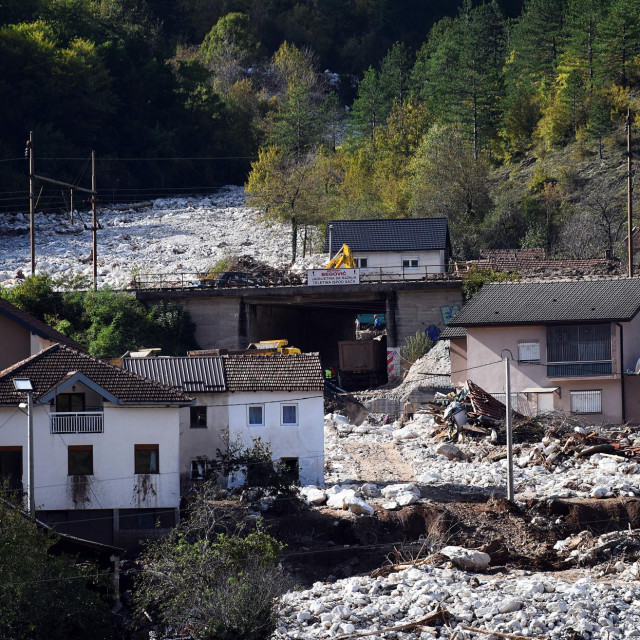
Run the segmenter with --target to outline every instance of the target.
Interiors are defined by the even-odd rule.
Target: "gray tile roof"
[[[454,327],[448,324],[441,332],[439,336],[439,340],[448,339],[466,338],[467,333],[466,328],[462,327]]]
[[[159,382],[167,386],[178,389],[188,393],[209,392],[223,392],[227,390],[226,385],[223,358],[210,357],[155,357],[135,358],[127,357],[123,358],[123,368],[139,375]]]
[[[15,322],[33,333],[52,342],[64,344],[74,349],[84,351],[84,347],[77,342],[57,331],[42,321],[5,300],[0,297],[0,314]]]
[[[393,251],[443,250],[448,247],[448,227],[446,218],[408,218],[404,219],[339,220],[335,220],[327,223],[333,225],[331,250],[334,254],[343,244],[347,244],[352,251],[365,251],[370,252]],[[329,253],[329,230],[327,225],[325,238],[324,251]]]
[[[319,355],[314,352],[305,354],[261,356],[257,355],[236,355],[224,356],[224,361],[229,391],[324,391],[324,380]]]
[[[104,362],[84,353],[72,349],[64,345],[56,344],[0,372],[0,405],[14,405],[24,401],[24,394],[15,392],[13,381],[16,377],[30,378],[34,387],[34,401],[68,377],[71,372],[80,372],[124,404],[190,404],[192,399],[184,393],[164,386],[156,382]]]
[[[546,324],[572,322],[630,321],[640,309],[640,278],[626,278],[621,279],[497,283],[484,285],[478,294],[451,320],[450,325],[463,327],[518,324]]]

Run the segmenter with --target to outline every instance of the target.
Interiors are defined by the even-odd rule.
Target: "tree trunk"
[[[292,263],[295,262],[297,255],[297,241],[298,223],[296,218],[292,216],[291,220],[292,228]]]
[[[307,257],[306,256],[307,242],[307,231],[308,227],[305,223],[304,227],[303,244],[303,258]]]

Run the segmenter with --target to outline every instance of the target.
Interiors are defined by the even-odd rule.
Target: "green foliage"
[[[47,275],[38,275],[27,278],[14,288],[1,291],[1,295],[20,308],[45,321],[59,331],[86,346],[91,354],[99,358],[118,357],[128,350],[135,350],[145,346],[161,347],[165,355],[183,355],[187,350],[197,348],[194,336],[195,327],[186,311],[178,304],[163,302],[154,308],[150,309],[130,295],[106,288],[96,291],[59,291],[57,282]]]
[[[99,574],[93,566],[76,564],[73,559],[53,550],[56,539],[40,530],[2,495],[0,501],[0,639],[5,640],[31,640],[37,638],[50,638],[54,640],[79,639],[106,640],[115,637],[115,629],[109,613],[108,588],[108,578]]]
[[[516,281],[520,280],[520,275],[516,272],[498,272],[491,269],[481,269],[474,267],[463,275],[462,289],[463,301],[466,303],[479,292],[483,285],[487,283]]]
[[[424,331],[417,331],[415,335],[407,337],[401,351],[401,354],[404,360],[411,364],[428,353],[435,343],[430,339]]]
[[[164,539],[149,544],[139,560],[144,569],[136,579],[134,594],[135,609],[142,622],[148,612],[174,635],[186,631],[197,640],[267,640],[275,629],[274,601],[285,590],[286,582],[277,562],[284,547],[259,526],[252,531],[234,530],[220,522],[212,499],[215,489],[206,484],[191,507],[187,518]]]

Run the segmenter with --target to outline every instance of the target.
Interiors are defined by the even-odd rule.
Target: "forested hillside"
[[[119,200],[204,190],[229,182],[246,183],[250,200],[272,218],[292,222],[293,239],[303,237],[303,228],[337,217],[449,216],[456,258],[472,258],[483,247],[546,247],[552,254],[585,257],[620,248],[624,235],[626,159],[624,121],[628,108],[640,113],[640,0],[546,0],[462,2],[415,0],[220,0],[209,2],[198,0],[28,0],[0,5],[0,152],[4,210],[24,210],[26,202],[25,160],[20,158],[29,129],[34,131],[39,171],[70,181],[86,178],[88,152],[93,148],[98,152],[98,187],[103,197]],[[42,192],[39,209],[54,210],[64,207],[64,194],[50,188]]]

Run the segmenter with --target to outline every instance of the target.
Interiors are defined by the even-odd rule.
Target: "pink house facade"
[[[552,411],[560,411],[582,416],[593,422],[640,422],[640,377],[636,372],[640,354],[640,278],[605,280],[501,283],[485,285],[452,321],[442,337],[451,339],[452,380],[455,384],[469,379],[503,401],[505,392],[505,370],[503,358],[508,357],[511,363],[511,391],[514,404],[522,412],[531,415]]]

